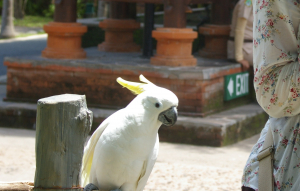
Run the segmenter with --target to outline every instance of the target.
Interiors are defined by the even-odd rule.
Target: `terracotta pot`
[[[205,47],[201,50],[199,51],[199,55],[202,57],[209,58],[222,59],[226,59],[227,57],[227,42],[229,38],[230,29],[230,25],[204,25],[203,27],[199,27],[199,33],[204,35],[205,37]]]
[[[105,41],[102,43],[98,45],[98,50],[102,51],[113,52],[137,52],[141,51],[141,47],[133,42],[133,31],[140,28],[140,23],[132,19],[105,19],[104,21],[99,23],[99,27],[105,30]]]
[[[44,30],[47,34],[48,32],[47,46],[42,52],[42,56],[47,58],[64,59],[79,59],[86,58],[86,53],[81,47],[81,37],[86,31],[87,33],[87,27],[82,25],[79,23],[67,23],[53,22],[48,23],[50,24],[44,25]]]
[[[155,56],[151,58],[151,64],[155,65],[174,66],[194,66],[197,64],[197,60],[192,56],[192,44],[193,40],[197,38],[197,33],[192,30],[188,28],[158,28],[152,32],[152,37],[157,40],[157,51]]]

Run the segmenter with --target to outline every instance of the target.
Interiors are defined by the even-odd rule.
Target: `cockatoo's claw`
[[[84,188],[84,191],[90,191],[95,190],[99,190],[99,188],[93,184],[91,183],[87,184]]]

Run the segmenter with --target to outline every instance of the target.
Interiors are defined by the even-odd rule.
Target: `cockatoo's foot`
[[[120,189],[113,189],[115,190],[110,190],[113,191],[123,191]]]
[[[99,190],[99,188],[93,184],[91,183],[87,184],[84,188],[84,191],[90,191],[95,190]]]

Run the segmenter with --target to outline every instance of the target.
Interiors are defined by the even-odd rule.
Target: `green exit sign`
[[[238,73],[230,75],[228,75],[224,77],[225,84],[224,91],[225,89],[224,100],[227,101],[243,96],[250,94],[249,93],[249,73],[247,72],[241,72],[243,73]]]

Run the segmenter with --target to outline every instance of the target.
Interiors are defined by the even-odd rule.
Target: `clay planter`
[[[111,52],[137,52],[141,51],[141,47],[133,42],[133,31],[140,28],[140,23],[132,19],[107,19],[102,22],[99,23],[99,27],[105,30],[105,41],[102,43],[98,45],[98,50],[102,51]]]
[[[227,57],[227,42],[229,38],[230,29],[230,25],[204,25],[203,27],[199,27],[199,33],[205,36],[205,47],[201,50],[199,51],[199,55],[202,57],[209,58],[222,59],[226,59]]]
[[[87,27],[83,26],[79,23],[67,23],[55,22],[51,22],[43,27],[45,32],[48,33],[47,46],[42,52],[42,56],[47,58],[64,59],[79,59],[86,58],[86,53],[81,47],[81,37],[86,31],[87,33]]]
[[[195,32],[191,29],[187,28],[158,28],[152,32],[152,37],[157,40],[157,54],[151,58],[151,64],[155,65],[174,66],[194,66],[197,64],[197,60],[192,56],[192,44],[193,40],[197,38],[197,32]]]

